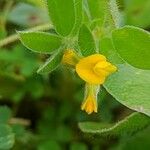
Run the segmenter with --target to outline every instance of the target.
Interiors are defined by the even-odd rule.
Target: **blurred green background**
[[[8,150],[13,144],[13,150],[108,150],[150,150],[150,130],[149,128],[142,130],[135,134],[131,135],[107,137],[98,137],[85,134],[80,131],[78,127],[78,122],[87,121],[94,121],[106,123],[113,123],[124,118],[124,117],[133,112],[118,102],[101,87],[101,90],[99,96],[99,112],[96,114],[88,115],[80,110],[80,105],[82,101],[84,92],[84,83],[70,70],[67,67],[61,66],[55,71],[49,75],[40,75],[35,72],[48,56],[33,53],[24,47],[18,40],[14,42],[11,42],[0,48],[0,119],[0,123],[6,121],[12,128],[7,130],[8,136],[4,138],[0,138],[0,143],[2,144],[4,140],[9,142],[4,144],[8,145]],[[46,7],[42,1],[43,0],[0,0],[0,41],[9,36],[14,34],[18,31],[26,30],[35,26],[45,24],[49,22],[49,16],[48,18]],[[118,5],[124,19],[124,24],[129,25],[133,25],[148,30],[150,29],[150,0],[118,0]],[[0,137],[7,134],[1,132]],[[1,124],[0,129],[6,129]],[[48,32],[53,32],[53,30],[48,30]],[[15,135],[15,143],[14,139],[13,135]],[[1,150],[4,146],[0,146]]]

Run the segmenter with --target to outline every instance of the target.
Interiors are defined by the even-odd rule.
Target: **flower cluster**
[[[100,54],[95,54],[85,57],[80,57],[72,50],[66,50],[63,56],[62,62],[65,64],[67,64],[75,67],[76,72],[80,78],[86,82],[85,98],[81,106],[81,109],[86,111],[89,115],[90,114],[93,112],[97,112],[97,107],[98,109],[97,102],[97,94],[99,90],[100,85],[104,83],[107,76],[109,76],[109,75],[117,70],[116,66],[112,65],[111,63],[107,61],[106,57]]]

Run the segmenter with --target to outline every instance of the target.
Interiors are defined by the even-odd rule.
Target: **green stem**
[[[19,35],[17,34],[13,34],[15,35],[12,35],[4,39],[0,40],[0,48],[5,46],[18,40],[19,40]],[[50,29],[54,27],[50,24],[43,24],[45,25],[40,25],[27,30],[25,31],[45,31]]]
[[[86,82],[87,93],[85,94],[90,95],[94,95],[92,96],[97,97],[97,95],[99,91],[100,85],[93,84],[87,83]]]
[[[120,12],[119,12],[116,0],[110,0],[109,3],[110,11],[112,18],[113,21],[116,28],[119,28],[121,24],[121,19]]]

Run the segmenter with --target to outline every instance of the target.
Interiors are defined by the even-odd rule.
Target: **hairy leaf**
[[[111,38],[102,38],[100,41],[100,45],[99,43],[100,47],[100,53],[104,55],[105,57],[106,55],[106,57],[111,63],[116,64],[122,64],[123,62],[123,61],[119,56],[117,52],[115,50],[112,43]]]
[[[59,65],[61,62],[63,54],[63,53],[59,51],[57,52],[50,57],[43,66],[40,67],[37,72],[41,74],[45,73],[49,73],[56,69]]]
[[[75,15],[74,0],[47,0],[48,8],[49,13],[51,21],[52,21],[54,26],[55,26],[57,32],[63,36],[67,36],[72,30],[74,26],[75,22]]]
[[[83,15],[83,4],[82,6],[83,2],[82,0],[74,0],[75,12],[75,24],[73,29],[72,34],[77,34],[79,30],[82,23]]]
[[[87,0],[88,4],[88,7],[90,12],[90,16],[91,18],[90,19],[97,22],[100,26],[101,25],[104,23],[105,15],[107,14],[105,14],[107,10],[107,4],[106,0],[93,0],[95,1],[91,0]]]
[[[42,32],[19,32],[20,37],[21,41],[24,45],[25,46],[29,49],[35,52],[47,54],[47,53],[51,53],[53,52],[60,47],[61,43],[61,38],[56,35],[52,34],[50,34]]]
[[[108,78],[104,85],[104,86],[109,93],[118,101],[131,109],[141,112],[150,116],[150,75],[150,71],[138,69],[126,64],[121,64],[123,65],[118,65],[118,71],[110,76]]]
[[[138,113],[137,112],[130,115],[124,119],[114,124],[107,124],[92,122],[87,122],[79,123],[79,127],[82,131],[87,133],[96,134],[102,136],[111,135],[116,136],[123,135],[127,135],[132,134],[144,128],[150,124],[150,118],[144,114]]]
[[[86,56],[91,55],[96,53],[96,48],[94,39],[92,34],[90,30],[86,25],[82,25],[81,30],[80,28],[78,40],[80,49],[83,56]]]
[[[150,33],[147,32],[139,28],[130,26],[126,26],[122,28],[114,31],[112,34],[112,38],[113,42],[115,48],[122,58],[130,64],[138,68],[145,69],[150,69]]]

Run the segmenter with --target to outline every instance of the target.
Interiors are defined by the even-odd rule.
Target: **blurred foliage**
[[[31,4],[22,3],[18,3],[10,12],[10,13],[8,17],[8,21],[12,21],[11,22],[24,27],[29,27],[37,25],[48,21],[48,14],[47,16],[46,10],[45,10],[41,8],[39,8],[35,6],[29,5]]]
[[[83,87],[84,83],[74,75],[74,72],[65,67],[60,65],[60,67],[49,75],[40,75],[35,72],[45,61],[51,54],[36,54],[28,50],[18,42],[14,42],[0,49],[0,133],[0,150],[6,150],[10,149],[15,150],[88,150],[103,150],[107,149],[114,150],[148,150],[150,146],[150,137],[149,118],[147,122],[147,117],[142,120],[135,118],[137,123],[142,121],[143,126],[135,126],[140,130],[135,130],[134,124],[130,124],[131,126],[125,126],[122,130],[124,134],[127,127],[130,134],[125,134],[118,136],[102,137],[94,135],[85,134],[80,131],[78,127],[78,122],[96,122],[97,129],[101,131],[100,123],[110,126],[114,125],[115,122],[126,120],[126,117],[134,112],[118,102],[102,87],[99,96],[99,105],[100,111],[96,114],[89,116],[83,112],[80,111],[80,103],[81,103],[84,91]],[[0,41],[10,35],[18,31],[22,30],[49,22],[49,19],[45,2],[41,0],[0,0]],[[121,24],[128,25],[132,25],[149,30],[150,26],[150,0],[118,0],[118,5],[123,17]],[[115,61],[121,61],[115,53],[111,54],[112,44],[109,37],[103,37],[101,46],[103,50],[102,53],[106,53],[110,58],[116,58]],[[94,14],[96,13],[93,8],[92,18],[90,21],[89,26],[97,31],[95,27],[97,23],[101,25],[104,18],[103,14],[99,16]],[[88,9],[84,13],[84,23],[88,22]],[[86,25],[81,28],[87,31],[87,36],[91,36]],[[67,22],[68,27],[66,32],[70,31],[73,25]],[[65,18],[61,18],[55,22],[59,27],[60,23],[59,21]],[[107,28],[102,34],[109,33],[110,29]],[[90,46],[93,48],[93,39],[91,38]],[[55,32],[52,28],[47,32],[51,33]],[[74,29],[76,31],[79,27],[78,23]],[[116,89],[120,89],[120,86],[116,84]],[[89,0],[84,3],[93,3]],[[105,7],[105,2],[101,4]],[[76,19],[75,17],[72,21],[73,23]],[[84,36],[80,30],[80,35]],[[105,24],[109,24],[110,20]],[[80,45],[82,48],[82,40]],[[122,93],[118,93],[119,97]],[[144,83],[147,82],[144,78]],[[80,15],[80,8],[78,12]],[[58,32],[65,34],[61,31]],[[96,4],[99,2],[96,0]],[[105,86],[107,90],[107,84]]]

